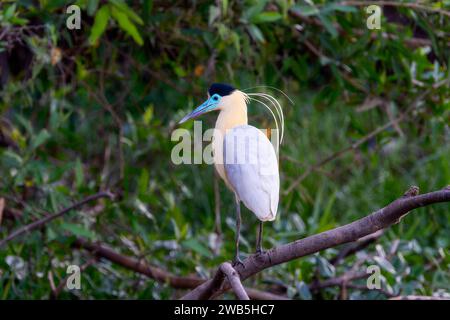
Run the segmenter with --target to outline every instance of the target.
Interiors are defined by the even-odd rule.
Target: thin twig
[[[5,200],[4,198],[0,198],[0,227],[1,229],[2,220],[5,207]]]
[[[82,248],[90,252],[96,256],[103,258],[145,275],[158,281],[164,283],[168,283],[171,287],[181,289],[194,287],[199,284],[204,282],[205,280],[194,277],[182,277],[176,276],[167,271],[157,267],[149,265],[140,259],[133,258],[122,255],[108,247],[99,243],[92,243],[82,238],[77,238],[74,243],[74,247]]]
[[[361,238],[354,242],[344,247],[335,257],[330,260],[331,265],[336,265],[345,258],[365,248],[369,245],[376,241],[383,235],[384,231],[385,230],[379,230],[379,231]]]
[[[332,278],[311,284],[309,287],[312,290],[318,290],[330,287],[337,286],[341,286],[345,283],[347,283],[354,280],[362,279],[367,277],[367,274],[364,272],[359,272],[349,271],[340,276]]]
[[[220,266],[220,270],[225,274],[230,284],[232,289],[236,296],[239,300],[249,300],[249,298],[241,282],[239,275],[232,266],[229,262],[225,262]]]
[[[59,284],[56,288],[54,282],[53,277],[51,271],[49,271],[49,278],[51,286],[50,300],[51,299],[57,299],[59,295],[66,285],[69,276],[65,277]],[[81,272],[85,271],[88,267],[94,264],[97,260],[96,258],[92,258],[80,267],[80,272]]]
[[[45,217],[34,222],[24,226],[14,231],[4,239],[0,241],[0,248],[7,244],[10,241],[20,236],[41,228],[49,222],[64,215],[72,210],[76,209],[89,202],[94,201],[101,198],[106,198],[113,199],[114,195],[109,191],[102,191],[98,193],[90,196],[89,196],[82,200],[68,207],[63,209],[55,214],[49,215]]]

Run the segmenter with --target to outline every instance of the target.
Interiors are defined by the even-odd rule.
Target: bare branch
[[[70,211],[78,208],[89,202],[94,201],[101,198],[106,198],[113,199],[114,195],[109,191],[103,191],[96,194],[89,196],[82,200],[54,214],[45,217],[34,222],[19,228],[11,233],[9,236],[0,241],[0,248],[7,244],[10,241],[24,234],[29,233],[33,231],[41,228],[51,221],[62,216]]]
[[[0,198],[0,226],[1,226],[3,215],[3,214],[5,207],[5,202],[4,198]]]
[[[159,282],[167,284],[176,289],[192,289],[205,282],[207,280],[193,276],[178,276],[160,268],[150,265],[144,261],[122,255],[108,247],[99,243],[92,243],[82,238],[77,238],[73,246],[87,250],[97,257],[106,259],[121,266],[149,277]],[[277,295],[251,288],[245,288],[245,290],[252,299],[259,300],[287,300],[288,298],[283,296]],[[212,281],[209,281],[210,289],[204,291],[205,298],[221,288],[224,276],[222,271],[218,270],[215,275]]]
[[[346,246],[332,259],[330,261],[331,264],[336,265],[345,258],[365,248],[376,241],[382,236],[384,232],[383,230],[379,230],[379,231],[361,238],[354,242]]]
[[[202,283],[206,280],[195,277],[181,277],[171,274],[171,273],[159,268],[148,264],[140,259],[131,258],[120,254],[108,247],[101,244],[92,243],[82,238],[77,238],[74,244],[75,247],[82,248],[93,253],[95,256],[104,258],[108,260],[145,275],[158,281],[158,282],[167,283],[174,288],[184,289],[188,288],[189,289]]]
[[[56,288],[55,286],[53,277],[51,271],[49,271],[49,279],[51,288],[51,292],[49,298],[50,299],[57,299],[59,295],[66,285],[69,278],[69,276],[66,276],[60,283]],[[88,268],[90,266],[96,262],[96,258],[94,258],[89,260],[84,264],[80,267],[80,272],[82,272]]]
[[[226,275],[229,282],[230,283],[234,293],[239,300],[249,300],[249,298],[247,294],[242,285],[239,275],[232,266],[229,262],[224,262],[220,267],[221,272]]]
[[[362,279],[367,277],[367,274],[365,272],[361,272],[349,271],[351,272],[347,272],[340,276],[311,284],[309,287],[312,290],[318,290],[330,287],[337,286],[341,286],[350,282],[354,280]]]
[[[450,202],[450,186],[444,189],[420,195],[400,197],[385,207],[374,212],[365,217],[343,226],[314,235],[289,243],[275,247],[262,254],[254,254],[245,259],[242,265],[238,265],[235,269],[240,276],[241,281],[267,268],[318,252],[338,245],[354,241],[375,232],[386,228],[394,224],[398,223],[400,218],[407,214],[411,210],[436,203],[446,202]],[[212,280],[209,280],[184,296],[182,299],[194,299],[215,297],[221,294],[230,288],[230,284],[225,282],[223,286],[218,290],[210,290],[205,295],[205,290],[211,287]],[[416,189],[413,186],[410,190]]]

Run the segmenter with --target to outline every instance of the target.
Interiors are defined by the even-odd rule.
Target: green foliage
[[[265,226],[265,247],[274,246],[351,222],[399,197],[411,185],[418,185],[424,193],[450,184],[449,155],[449,17],[442,14],[400,6],[383,8],[382,30],[367,30],[365,6],[351,6],[329,1],[233,1],[186,1],[179,5],[168,1],[112,1],[77,0],[82,10],[82,30],[67,30],[64,1],[10,1],[0,4],[0,34],[8,27],[8,35],[0,39],[1,72],[0,129],[0,197],[6,200],[6,208],[23,213],[19,219],[0,218],[0,240],[19,227],[57,211],[82,198],[108,188],[121,194],[116,201],[99,200],[49,223],[44,230],[32,232],[0,249],[0,297],[40,299],[50,296],[49,271],[58,285],[65,277],[67,264],[84,264],[93,257],[88,252],[70,247],[75,235],[109,245],[122,254],[142,258],[177,275],[208,276],[221,261],[232,258],[234,250],[234,207],[232,194],[220,184],[223,242],[215,241],[213,167],[206,165],[174,165],[170,158],[172,147],[171,134],[180,118],[204,100],[209,82],[228,82],[241,89],[264,85],[280,88],[295,101],[294,107],[278,92],[265,87],[252,90],[270,92],[281,100],[286,120],[286,138],[280,154],[281,188],[279,219]],[[261,276],[248,280],[247,285],[266,290],[280,284],[295,299],[339,298],[340,288],[332,286],[318,293],[309,288],[316,278],[323,280],[340,275],[361,262],[360,271],[373,264],[381,266],[383,288],[393,293],[431,295],[450,291],[449,262],[449,204],[440,204],[417,210],[385,233],[378,242],[334,267],[330,262],[340,248],[335,248],[264,271]],[[103,259],[82,272],[82,291],[63,291],[59,298],[143,298],[164,299],[174,297],[175,290]],[[409,109],[417,101],[417,107],[406,118],[331,161],[311,171],[291,192],[285,193],[296,179],[325,158],[354,144]],[[243,208],[242,252],[254,251],[256,218]],[[269,114],[252,104],[249,109],[250,123],[260,127],[271,125]],[[385,299],[379,292],[349,288],[349,299]],[[214,114],[204,117],[203,129],[214,126]],[[434,7],[449,11],[449,5],[443,0]],[[182,125],[192,132],[192,122]]]

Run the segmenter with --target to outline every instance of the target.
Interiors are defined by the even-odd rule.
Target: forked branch
[[[235,267],[241,281],[245,280],[249,277],[258,273],[267,268],[299,258],[333,247],[346,243],[355,241],[363,237],[388,227],[399,222],[401,218],[407,214],[411,210],[436,203],[446,202],[450,202],[450,185],[444,189],[424,194],[418,196],[418,187],[412,187],[401,197],[397,199],[385,207],[374,212],[365,217],[343,226],[314,235],[289,243],[275,247],[262,254],[255,254],[248,257],[242,264]],[[223,285],[217,285],[217,280],[212,279],[202,284],[184,296],[183,299],[208,299],[218,296],[228,290],[231,286],[229,281],[225,279]]]

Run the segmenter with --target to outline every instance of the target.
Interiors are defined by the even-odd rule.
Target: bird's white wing
[[[245,205],[249,209],[262,221],[269,221],[274,220],[276,216],[279,198],[279,181],[278,162],[274,148],[266,136],[258,129],[252,126],[246,125],[241,125],[230,130],[225,134],[223,147],[225,172],[228,180],[238,197]]]

